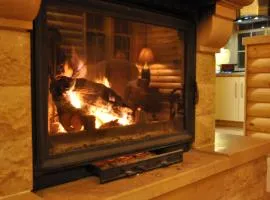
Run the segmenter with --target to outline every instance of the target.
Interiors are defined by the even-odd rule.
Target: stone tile
[[[1,126],[0,135],[0,142],[4,142],[9,140],[18,139],[22,139],[25,137],[30,137],[32,133],[31,132],[31,102],[30,87],[21,87],[15,86],[17,87],[0,87],[0,128]]]
[[[244,189],[226,197],[220,200],[263,200],[265,197],[266,199],[264,200],[270,200],[266,198],[265,187],[265,182],[263,179],[262,181],[258,183],[245,188]]]
[[[13,194],[27,190],[32,190],[32,152],[31,109],[30,102],[31,104],[30,87],[7,86],[5,87],[0,87],[0,128],[0,164],[0,197],[6,195]]]
[[[176,200],[181,199],[200,200],[198,199],[207,200],[260,200],[264,199],[265,195],[265,176],[266,160],[262,156],[262,158],[249,162],[232,169],[230,169],[218,174],[188,185],[153,199],[158,200]]]
[[[27,193],[13,195],[5,198],[1,200],[39,200],[43,199],[41,198],[35,194],[31,192],[25,192]]]
[[[160,196],[156,198],[152,199],[153,200],[177,200],[181,199],[192,200],[197,198],[196,187],[194,187],[195,183],[194,185],[190,185],[183,188],[179,189],[176,190]]]
[[[215,112],[215,85],[209,84],[198,84],[199,96],[199,100],[197,104],[196,105],[196,116],[207,115],[216,113]]]
[[[215,127],[214,114],[212,114],[208,115],[196,116],[195,123],[195,139],[194,146],[197,147],[203,146],[205,145],[214,144],[215,132]]]
[[[0,150],[0,164],[1,162],[0,169],[0,197],[12,194],[15,194],[24,191],[31,190],[32,188],[32,148],[32,142],[31,137],[26,137],[23,139],[11,140],[4,142],[0,142],[1,149]]]
[[[247,195],[245,194],[252,189],[253,193],[254,191],[252,188],[256,185],[261,185],[263,189],[263,191],[265,191],[266,181],[266,161],[265,157],[258,159],[233,169],[226,175],[224,180],[225,186],[226,195],[228,199],[258,199],[256,198],[242,198]],[[256,195],[263,195],[261,190],[257,190]],[[242,195],[241,191],[244,191]],[[252,195],[251,193],[249,196]]]
[[[0,85],[30,85],[30,57],[31,59],[30,52],[30,34],[27,32],[21,32],[5,30],[0,30],[0,66],[1,64],[0,71]]]
[[[216,76],[215,71],[215,59],[214,55],[210,54],[198,53],[196,55],[196,79],[198,84],[215,84],[215,80]]]

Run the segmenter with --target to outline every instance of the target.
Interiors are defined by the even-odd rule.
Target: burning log
[[[78,112],[64,112],[59,115],[59,119],[61,123],[65,129],[67,131],[71,132],[75,132],[80,131],[83,127],[83,120],[81,114]]]
[[[98,97],[105,101],[110,102],[114,105],[117,106],[127,107],[126,105],[120,96],[115,93],[111,88],[109,88],[102,84],[87,80],[82,78],[78,79],[75,79],[68,77],[63,76],[59,78],[54,80],[53,80],[50,87],[54,102],[60,102],[62,107],[63,106],[69,106],[71,105],[66,105],[66,102],[64,102],[63,95],[67,92],[71,90],[75,92],[79,92],[87,103],[92,104],[97,101]]]
[[[102,84],[91,81],[81,78],[75,79],[70,77],[62,76],[57,79],[52,80],[50,88],[51,93],[56,106],[60,121],[67,132],[80,131],[84,127],[88,130],[92,130],[95,128],[103,127],[107,127],[111,125],[116,126],[116,123],[121,124],[126,124],[125,119],[131,117],[132,111],[125,103],[120,96],[115,93],[111,88],[109,88]],[[96,122],[95,127],[90,127],[94,124],[90,121],[93,121],[93,117],[90,119],[86,116],[94,116]],[[106,119],[102,119],[102,114]],[[78,93],[80,96],[76,96]],[[128,116],[125,116],[125,112]]]

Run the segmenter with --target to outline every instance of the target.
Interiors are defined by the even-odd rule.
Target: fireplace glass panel
[[[183,123],[184,115],[184,102],[183,98],[184,88],[184,33],[176,29],[152,24],[148,24],[102,14],[89,10],[85,11],[55,6],[47,6],[46,11],[46,20],[48,32],[49,69],[48,80],[49,84],[48,97],[48,132],[50,145],[49,154],[54,155],[84,149],[88,149],[112,145],[117,145],[159,137],[178,134],[184,131]]]

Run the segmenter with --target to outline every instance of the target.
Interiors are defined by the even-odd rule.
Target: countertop
[[[234,72],[230,73],[216,73],[216,77],[244,77],[245,76],[245,72]]]

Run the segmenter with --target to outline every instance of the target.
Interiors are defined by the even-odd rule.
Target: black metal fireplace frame
[[[190,137],[189,139],[183,141],[183,144],[191,144],[194,138],[195,130],[195,107],[196,85],[195,81],[196,29],[196,22],[192,19],[187,19],[183,20],[175,16],[166,16],[167,13],[161,11],[151,12],[135,6],[131,8],[127,5],[122,5],[96,0],[70,0],[60,1],[42,1],[40,13],[34,22],[34,29],[32,35],[32,108],[33,138],[34,190],[53,185],[91,175],[91,170],[86,168],[90,160],[86,160],[85,158],[89,152],[85,151],[74,153],[69,153],[56,157],[49,157],[48,150],[48,126],[47,122],[48,102],[48,97],[47,93],[48,89],[48,56],[46,42],[45,38],[47,37],[46,26],[44,22],[45,18],[44,5],[49,2],[65,6],[72,6],[74,3],[79,4],[78,8],[89,8],[92,10],[102,12],[114,16],[136,21],[169,27],[176,28],[182,31],[185,37],[185,80],[184,89],[185,109],[184,126],[185,130]],[[172,138],[163,138],[173,145],[179,145],[179,143],[173,144],[174,139]],[[78,159],[73,162],[66,162],[67,157],[71,160]],[[189,146],[185,146],[185,150],[189,150]],[[165,141],[163,145],[169,145]]]

